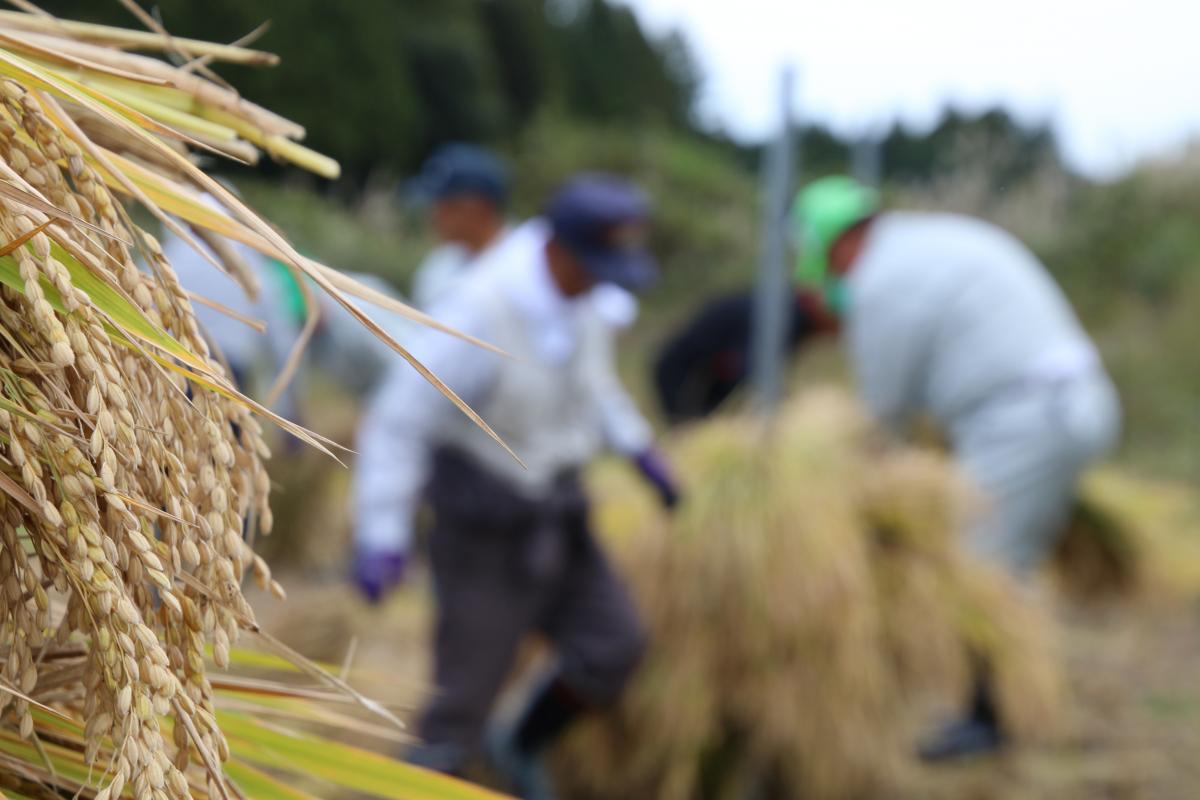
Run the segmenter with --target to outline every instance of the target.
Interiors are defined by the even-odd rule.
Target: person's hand
[[[353,565],[353,581],[368,602],[377,605],[387,593],[403,581],[407,562],[407,555],[401,551],[377,550],[359,546],[355,551]]]
[[[633,459],[634,463],[646,481],[651,484],[658,494],[662,505],[668,509],[673,509],[678,503],[680,499],[680,492],[669,463],[660,451],[652,447],[642,452]]]

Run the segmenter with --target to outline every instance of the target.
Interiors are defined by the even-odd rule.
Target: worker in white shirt
[[[552,197],[544,217],[522,226],[479,260],[470,277],[433,310],[440,321],[501,347],[507,359],[441,333],[427,331],[412,342],[412,352],[478,412],[525,463],[520,465],[411,369],[396,367],[372,402],[359,434],[356,473],[356,577],[366,595],[377,597],[400,579],[422,495],[433,511],[431,558],[438,610],[435,650],[436,692],[417,729],[422,741],[412,760],[454,774],[480,749],[490,709],[525,634],[540,632],[555,646],[555,667],[537,683],[522,714],[490,738],[490,755],[524,798],[552,797],[540,759],[547,746],[580,712],[614,702],[643,652],[643,632],[629,597],[591,535],[579,472],[606,442],[631,457],[669,505],[676,500],[674,481],[653,447],[651,431],[620,386],[612,362],[613,326],[598,313],[591,291],[600,284],[643,288],[656,271],[644,245],[649,211],[641,193],[617,177],[589,174],[574,178]]]
[[[1064,530],[1080,473],[1114,446],[1120,427],[1119,399],[1096,350],[1059,287],[1036,257],[1009,233],[978,219],[943,213],[880,212],[876,192],[846,177],[830,177],[810,183],[798,196],[793,210],[801,253],[801,279],[824,290],[828,306],[843,318],[849,353],[863,400],[880,423],[900,434],[917,415],[930,415],[948,435],[954,456],[987,501],[985,513],[965,535],[968,549],[1024,580],[1041,565]],[[1005,738],[992,701],[985,666],[981,664],[970,713],[921,747],[926,760],[942,760],[997,748]]]
[[[473,262],[502,239],[507,231],[506,210],[509,188],[508,174],[502,163],[487,150],[473,145],[456,143],[443,146],[428,159],[411,185],[412,192],[420,201],[428,204],[429,225],[440,243],[418,267],[412,279],[412,298],[418,308],[430,309],[466,276]]]

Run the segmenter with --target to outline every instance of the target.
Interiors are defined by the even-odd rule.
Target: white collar
[[[533,220],[512,234],[517,248],[510,259],[510,268],[504,276],[504,284],[512,300],[516,303],[523,314],[536,319],[551,318],[570,314],[579,305],[576,301],[563,295],[552,277],[545,247],[550,239],[549,229],[539,220]]]
[[[561,363],[572,355],[577,343],[577,316],[582,305],[577,298],[568,298],[563,295],[552,277],[545,249],[550,237],[549,227],[542,220],[533,220],[513,233],[514,240],[510,244],[517,246],[504,277],[503,286],[518,311],[528,324],[531,337],[540,356],[551,363]]]

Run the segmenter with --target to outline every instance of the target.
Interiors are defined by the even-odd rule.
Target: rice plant
[[[391,725],[394,716],[354,693],[344,682],[297,660],[325,689],[319,694],[238,680],[208,670],[229,667],[240,635],[258,629],[241,588],[246,577],[282,596],[264,561],[247,546],[246,529],[269,532],[272,522],[262,418],[267,418],[323,450],[328,444],[241,395],[196,326],[191,304],[155,239],[132,222],[129,205],[141,205],[173,232],[194,244],[227,236],[281,259],[381,334],[344,293],[370,294],[323,265],[300,257],[281,236],[193,163],[198,152],[253,162],[263,153],[329,177],[337,176],[337,163],[298,144],[303,128],[245,100],[207,71],[211,60],[271,63],[265,53],[171,37],[163,31],[132,32],[18,12],[0,12],[0,606],[0,789],[14,797],[94,796],[147,798],[308,796],[278,780],[279,773],[304,773],[382,797],[478,796],[471,790],[265,722],[270,698],[289,700],[293,716],[318,716],[311,703],[333,697],[365,707]],[[251,276],[215,247],[212,268],[227,270],[254,291]],[[167,50],[183,66],[129,50]],[[354,760],[336,771],[319,751]],[[202,193],[217,198],[219,210],[202,203]]]

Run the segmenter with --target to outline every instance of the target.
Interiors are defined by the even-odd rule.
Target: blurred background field
[[[202,4],[167,0],[154,4],[162,21],[181,34],[227,40],[272,21],[258,44],[280,54],[286,69],[229,68],[230,77],[247,95],[304,122],[311,146],[337,155],[346,173],[335,185],[293,171],[264,182],[255,171],[229,171],[251,202],[306,251],[339,268],[380,274],[402,291],[427,246],[419,215],[403,205],[403,181],[439,141],[481,141],[499,149],[515,175],[514,218],[535,214],[541,197],[571,170],[612,169],[635,177],[652,194],[657,209],[655,247],[666,271],[661,285],[649,295],[624,357],[636,386],[656,343],[703,298],[722,288],[748,285],[756,265],[759,227],[758,146],[733,140],[699,121],[693,111],[702,75],[683,38],[651,35],[630,9],[607,0],[546,3],[542,0],[346,3],[214,0]],[[1188,354],[1200,328],[1200,148],[1146,161],[1114,179],[1092,180],[1067,165],[1050,124],[1026,122],[1001,107],[963,112],[951,107],[927,130],[896,124],[878,137],[880,174],[888,198],[900,206],[950,208],[996,220],[1029,243],[1061,281],[1100,344],[1125,400],[1128,422],[1122,457],[1156,474],[1200,478],[1200,450],[1178,433],[1197,426],[1200,367]],[[817,124],[805,124],[799,139],[805,177],[850,169],[858,142]],[[58,0],[46,6],[55,13],[100,21],[126,21],[121,4]],[[313,36],[321,29],[337,29],[337,37]]]
[[[1200,333],[1200,228],[1191,221],[1200,217],[1200,151],[1172,164],[1151,163],[1116,181],[1092,184],[1050,165],[997,194],[975,163],[931,171],[928,180],[888,184],[889,195],[900,206],[953,209],[992,218],[1026,239],[1061,281],[1099,344],[1121,391],[1127,417],[1120,458],[1148,474],[1183,479],[1200,479],[1200,448],[1179,432],[1195,430],[1200,418],[1200,368],[1191,356]],[[708,144],[664,131],[651,133],[641,143],[606,137],[603,131],[566,123],[547,123],[529,134],[567,152],[577,140],[580,155],[565,157],[554,174],[565,174],[573,163],[628,169],[652,186],[659,214],[658,250],[667,274],[660,287],[646,298],[642,315],[621,355],[632,386],[642,388],[655,349],[702,298],[722,289],[750,284],[755,264],[758,207],[754,174]],[[365,197],[350,206],[335,198],[243,181],[247,197],[305,248],[333,265],[380,274],[402,290],[427,246],[417,222],[394,209],[390,195]],[[616,153],[608,160],[585,144],[608,141]],[[537,164],[528,173],[517,159],[516,173],[525,176],[544,168],[544,151],[538,148]],[[517,213],[536,211],[536,204],[528,200]]]
[[[379,274],[402,292],[430,243],[419,215],[405,202],[403,181],[439,142],[464,139],[494,145],[512,168],[516,186],[514,218],[536,213],[539,200],[564,175],[581,167],[628,173],[649,190],[657,210],[654,245],[665,275],[625,338],[621,370],[647,410],[652,410],[647,373],[657,348],[680,321],[717,290],[750,285],[757,262],[760,226],[759,145],[734,139],[698,119],[694,105],[704,76],[683,38],[652,35],[626,6],[602,0],[579,2],[432,0],[329,2],[321,0],[162,0],[154,5],[164,23],[177,34],[228,41],[272,19],[259,45],[282,55],[284,68],[259,72],[231,67],[227,76],[248,95],[307,125],[310,145],[340,158],[346,174],[332,184],[276,168],[226,170],[251,204],[306,252],[337,268]],[[893,126],[877,134],[881,182],[887,201],[901,207],[952,209],[993,219],[1029,243],[1063,285],[1099,344],[1124,401],[1127,424],[1115,463],[1094,477],[1087,490],[1132,530],[1128,567],[1138,571],[1138,590],[1083,599],[1065,595],[1054,604],[1067,678],[1067,733],[1050,747],[1025,749],[996,761],[913,777],[898,797],[1167,800],[1191,798],[1200,782],[1200,511],[1194,486],[1200,478],[1200,359],[1200,147],[1144,161],[1115,177],[1091,178],[1068,165],[1049,123],[1028,122],[1000,106],[966,111],[948,108],[928,127]],[[283,456],[275,466],[277,534],[262,547],[283,573],[290,601],[260,603],[262,623],[307,654],[338,664],[352,650],[366,689],[408,710],[419,704],[426,675],[427,591],[421,580],[380,609],[367,608],[343,584],[349,532],[348,472],[313,452]],[[348,445],[358,410],[352,398],[318,376],[304,383],[303,423]],[[806,178],[851,169],[859,143],[822,125],[805,123],[799,135]],[[605,532],[618,546],[641,522],[636,488],[606,491],[601,474],[598,489]],[[834,347],[823,345],[800,354],[790,381],[795,389],[844,377]],[[99,21],[128,21],[119,3],[65,0],[43,4],[57,14]]]

